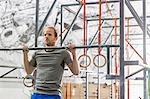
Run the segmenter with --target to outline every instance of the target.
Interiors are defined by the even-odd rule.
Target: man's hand
[[[29,51],[28,47],[25,45],[23,45],[23,51],[24,53],[28,53]]]
[[[76,56],[76,49],[74,44],[70,43],[68,46],[68,50],[72,53],[72,59],[73,57],[72,63],[68,64],[68,66],[73,74],[76,75],[78,75],[80,72],[80,68],[78,64],[78,62]]]
[[[76,51],[75,44],[70,43],[68,46],[69,51],[73,54],[71,55],[76,55]]]

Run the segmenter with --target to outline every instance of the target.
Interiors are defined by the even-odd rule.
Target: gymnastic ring
[[[100,68],[105,66],[106,62],[106,58],[103,54],[100,54],[96,55],[93,59],[93,63],[96,67]],[[97,64],[96,62],[96,58],[99,57],[100,56],[104,59],[104,63],[102,64]]]
[[[34,85],[34,83],[33,83],[35,79],[34,78],[32,75],[29,74],[25,76],[23,80],[23,82],[24,86],[29,87],[33,87]],[[29,79],[33,80],[31,81],[31,85],[26,84],[26,80]]]
[[[78,61],[81,62],[80,59],[86,57],[86,60],[89,60],[89,63],[85,65],[81,63],[80,64],[80,66],[85,68],[89,66],[91,64],[91,60],[90,56],[86,55],[88,54],[84,55],[85,54],[81,55],[78,59]],[[83,59],[83,61],[84,61],[84,60]]]

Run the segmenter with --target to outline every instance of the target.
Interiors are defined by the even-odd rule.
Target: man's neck
[[[55,45],[46,45],[46,47],[50,48],[51,47],[55,47]]]
[[[45,49],[46,52],[50,52],[54,51],[54,49]],[[47,48],[51,48],[56,46],[54,45],[50,45],[52,46],[48,45],[49,46],[46,45]]]

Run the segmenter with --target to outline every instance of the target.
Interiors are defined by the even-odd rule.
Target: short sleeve
[[[72,61],[72,60],[70,55],[68,51],[66,49],[63,54],[64,54],[64,61],[67,65],[73,62]]]
[[[36,62],[36,57],[35,59],[36,55],[36,51],[32,56],[31,60],[29,62],[30,65],[34,67],[36,67],[37,63]]]

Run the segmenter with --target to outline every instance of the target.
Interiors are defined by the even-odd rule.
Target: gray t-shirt
[[[35,85],[35,92],[38,93],[53,95],[61,95],[61,89],[60,91],[61,86],[61,82],[64,70],[64,68],[65,64],[69,64],[73,62],[72,61],[70,55],[67,51],[68,50],[62,49],[54,49],[47,51],[43,50],[35,52],[30,62],[30,65],[37,68],[36,78]]]

